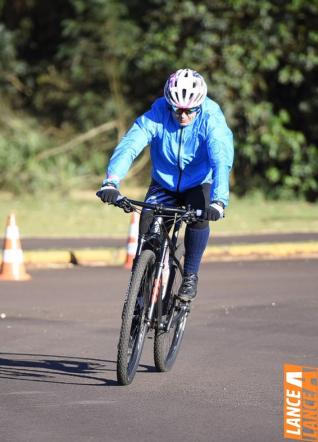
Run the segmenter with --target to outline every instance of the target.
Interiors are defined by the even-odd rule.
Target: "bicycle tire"
[[[154,274],[155,253],[150,250],[144,250],[141,254],[133,271],[122,313],[122,322],[118,344],[117,365],[117,380],[120,385],[127,385],[131,383],[136,373],[142,352],[145,339],[148,330],[148,326],[145,322],[145,316],[149,303]]]
[[[187,319],[187,314],[182,314],[180,318],[173,323],[169,331],[158,329],[155,332],[154,347],[154,360],[157,371],[161,372],[165,372],[170,370],[174,364],[181,345],[184,334],[185,327]],[[175,297],[181,285],[183,276],[179,268],[176,263],[173,263],[171,267],[171,271],[169,279],[169,283],[163,306],[163,323],[167,318],[172,308],[173,310],[173,317],[176,318],[178,313],[175,303]],[[182,263],[181,265],[183,269],[182,261],[185,253],[183,242],[177,248],[175,255],[178,260]]]

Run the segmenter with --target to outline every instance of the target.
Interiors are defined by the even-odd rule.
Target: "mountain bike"
[[[183,274],[184,244],[179,238],[180,229],[183,223],[191,223],[202,220],[203,211],[189,208],[171,207],[166,207],[161,204],[152,204],[121,197],[115,205],[121,208],[126,212],[146,210],[151,220],[147,232],[140,235],[136,254],[134,261],[127,293],[122,312],[122,321],[118,346],[117,365],[117,380],[120,385],[127,385],[131,383],[136,373],[141,356],[146,336],[150,331],[154,331],[154,361],[156,369],[161,373],[171,369],[175,361],[181,345],[188,316],[190,312],[190,302],[181,301],[178,297],[178,292],[182,282]]]

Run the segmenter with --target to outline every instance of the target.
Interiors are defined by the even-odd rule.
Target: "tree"
[[[317,57],[315,49],[318,38],[318,4],[300,0],[288,1],[247,0],[183,2],[181,7],[178,1],[165,2],[157,0],[151,0],[147,2],[147,16],[142,18],[142,24],[149,23],[145,29],[144,50],[137,62],[142,77],[155,73],[162,85],[168,73],[179,67],[188,66],[200,71],[208,81],[210,96],[218,101],[224,109],[236,140],[235,182],[234,191],[242,195],[254,188],[262,189],[268,196],[304,196],[313,202],[318,197],[318,164],[316,115],[317,111]],[[149,8],[149,4],[158,7]]]
[[[54,146],[65,145],[70,139],[87,140],[65,153],[75,175],[93,175],[98,173],[105,156],[136,115],[145,111],[156,97],[162,94],[164,82],[170,73],[181,67],[190,67],[202,73],[207,81],[210,96],[221,104],[234,133],[236,148],[233,190],[241,196],[254,189],[261,189],[267,197],[304,197],[311,202],[318,199],[318,176],[317,81],[318,3],[305,0],[186,0],[182,2],[175,0],[127,0],[123,2],[116,0],[59,0],[45,4],[39,0],[2,0],[0,7],[0,93],[9,110],[23,110],[34,131],[34,121],[52,135],[54,140],[39,147],[40,151]],[[85,134],[95,127],[101,126],[108,121],[115,121],[117,129],[96,138],[77,137],[80,132]],[[9,135],[3,128],[2,134]]]

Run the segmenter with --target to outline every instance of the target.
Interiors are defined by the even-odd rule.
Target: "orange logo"
[[[318,441],[318,369],[316,368],[284,364],[284,438],[305,441]]]

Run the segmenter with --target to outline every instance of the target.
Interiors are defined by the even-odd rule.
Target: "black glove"
[[[119,190],[111,183],[106,183],[102,185],[100,189],[96,194],[104,203],[115,204],[117,201],[117,199],[120,194]]]
[[[224,204],[220,201],[212,201],[207,210],[206,208],[205,215],[205,219],[211,221],[216,221],[224,217]]]

